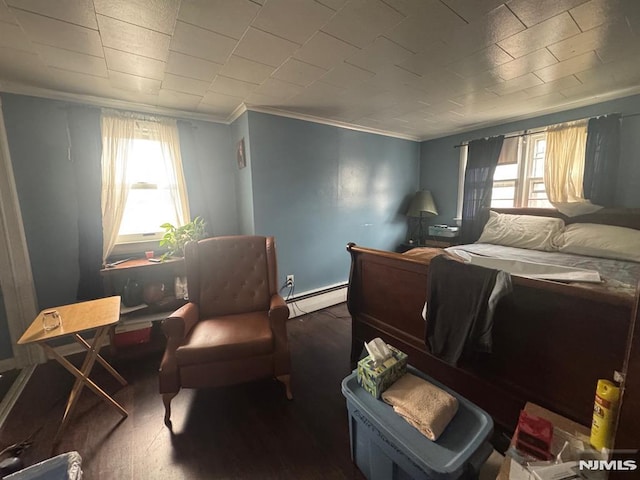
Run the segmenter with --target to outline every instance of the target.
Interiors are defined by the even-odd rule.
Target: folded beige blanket
[[[408,372],[382,393],[382,399],[394,408],[395,412],[402,416],[406,421],[416,428],[429,439],[435,441],[443,432],[458,410],[458,400],[453,396],[432,384]]]

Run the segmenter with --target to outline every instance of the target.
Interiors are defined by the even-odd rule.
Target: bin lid
[[[426,472],[436,472],[449,475],[457,473],[463,469],[474,453],[479,449],[493,432],[493,421],[489,414],[452,390],[412,367],[407,366],[408,372],[426,380],[456,397],[459,403],[458,411],[437,441],[431,441],[394,411],[392,407],[381,400],[374,398],[358,384],[356,371],[342,380],[342,391],[346,398],[383,432],[387,434],[404,453]]]

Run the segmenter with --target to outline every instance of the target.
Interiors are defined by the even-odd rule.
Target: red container
[[[148,327],[137,330],[133,330],[125,332],[117,333],[114,336],[114,345],[117,347],[124,347],[147,343],[150,341],[151,327]]]

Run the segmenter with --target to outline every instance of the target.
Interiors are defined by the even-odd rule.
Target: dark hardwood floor
[[[33,445],[21,456],[28,465],[56,454],[76,449],[83,457],[83,470],[87,479],[240,479],[364,478],[351,462],[346,405],[339,382],[349,373],[350,321],[346,307],[342,304],[316,313],[290,320],[288,324],[292,361],[293,401],[287,401],[281,384],[273,379],[233,387],[205,390],[182,390],[172,403],[173,435],[163,424],[163,407],[157,388],[157,373],[160,357],[158,353],[138,358],[110,359],[114,366],[130,383],[124,389],[97,364],[91,377],[129,411],[129,418],[122,420],[118,413],[86,389],[59,445],[51,445],[74,378],[53,361],[38,367],[0,433],[0,448],[33,435]]]

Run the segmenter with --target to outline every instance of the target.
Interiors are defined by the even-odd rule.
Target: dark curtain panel
[[[588,125],[583,183],[584,197],[597,205],[608,207],[615,206],[615,196],[616,192],[620,151],[620,127],[621,117],[619,113],[590,119]]]
[[[485,219],[481,218],[481,212],[490,206],[493,182],[493,177],[504,140],[504,136],[499,136],[486,139],[473,140],[469,144],[464,183],[461,237],[462,243],[473,243],[480,237]]]
[[[103,286],[100,274],[102,266],[103,237],[102,230],[101,193],[101,155],[102,151],[100,118],[101,114],[100,109],[87,107],[68,107],[68,122],[69,152],[75,176],[75,183],[78,206],[79,283],[76,297],[80,301],[94,299],[103,296]]]

